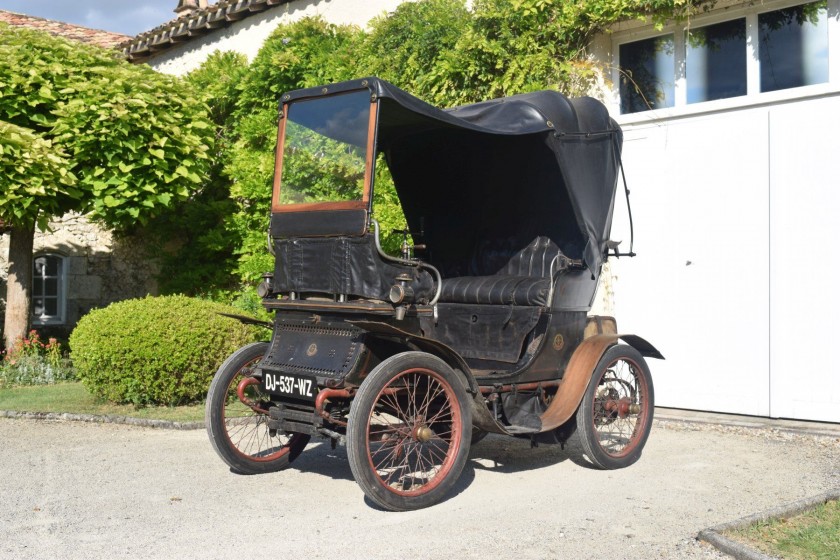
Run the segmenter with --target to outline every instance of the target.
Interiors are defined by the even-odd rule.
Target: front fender
[[[405,344],[410,344],[422,351],[427,352],[440,358],[451,367],[462,374],[469,393],[473,395],[479,394],[479,387],[469,367],[461,356],[452,348],[438,341],[410,333],[386,323],[374,321],[347,321],[364,330],[371,335],[391,340],[396,340]]]
[[[588,384],[599,361],[607,349],[622,340],[640,352],[643,356],[661,359],[665,359],[656,348],[644,339],[638,336],[630,334],[598,334],[585,339],[577,348],[573,354],[566,369],[557,391],[548,408],[540,417],[542,424],[540,431],[544,432],[560,427],[572,417],[579,407]]]

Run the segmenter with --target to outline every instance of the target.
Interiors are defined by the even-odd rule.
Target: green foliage
[[[217,137],[227,137],[230,133],[229,127],[231,118],[235,110],[240,91],[240,82],[247,76],[248,66],[247,57],[240,53],[229,51],[214,51],[199,69],[192,72],[187,76],[188,80],[201,95],[208,105],[209,116],[217,128]]]
[[[147,220],[174,201],[186,199],[204,179],[207,166],[207,145],[213,134],[203,105],[186,82],[157,73],[145,65],[132,65],[116,57],[116,53],[54,37],[46,33],[0,25],[0,120],[30,131],[34,138],[25,139],[31,150],[45,151],[51,146],[55,155],[48,164],[30,167],[0,184],[0,197],[10,198],[9,191],[24,195],[13,205],[0,207],[0,217],[23,227],[37,220],[43,227],[49,217],[70,210],[91,213],[94,218],[112,227],[127,228]],[[34,183],[38,192],[30,192]]]
[[[294,23],[278,27],[267,40],[252,63],[242,84],[235,117],[236,140],[230,151],[227,171],[233,182],[231,194],[240,209],[228,222],[228,228],[243,239],[238,249],[239,263],[237,271],[245,281],[254,281],[264,272],[273,269],[273,259],[267,250],[266,242],[274,166],[274,150],[276,145],[278,109],[282,93],[303,87],[309,87],[352,78],[355,74],[354,51],[362,36],[359,28],[329,24],[318,18],[305,18]]]
[[[243,284],[235,288],[210,290],[197,295],[197,297],[232,307],[237,309],[239,314],[251,316],[263,321],[271,322],[274,317],[262,305],[262,300],[258,294],[255,285],[247,284]],[[265,332],[266,337],[271,333]]]
[[[432,102],[444,105],[467,103],[541,89],[555,89],[571,96],[591,94],[599,74],[598,69],[586,54],[589,43],[596,33],[604,32],[610,25],[622,20],[651,18],[660,24],[667,19],[687,17],[708,1],[684,0],[593,0],[585,2],[570,2],[566,0],[475,0],[469,23],[454,46],[440,57],[425,79],[437,83]]]
[[[31,130],[0,121],[0,219],[8,223],[17,222],[30,222],[35,218],[33,209],[39,209],[46,214],[57,214],[72,206],[78,199],[81,193],[75,188],[76,178],[69,170],[69,164],[66,155],[61,148]]]
[[[165,296],[123,301],[92,312],[82,318],[70,337],[71,355],[79,378],[94,395],[116,403],[172,405],[198,401],[204,397],[213,375],[225,358],[238,348],[257,339],[258,330],[223,316],[218,313],[242,314],[240,310],[209,301],[179,296]]]
[[[159,285],[161,293],[197,295],[220,289],[227,289],[239,283],[233,271],[236,264],[234,249],[242,243],[238,232],[227,228],[226,219],[237,211],[237,206],[230,196],[231,182],[226,171],[231,144],[234,140],[233,115],[239,94],[239,84],[248,70],[247,58],[239,53],[217,51],[199,68],[186,77],[206,103],[209,115],[215,126],[215,133],[210,152],[210,165],[207,179],[188,200],[177,203],[150,222],[147,230],[160,246],[161,271]]]
[[[1,357],[0,364],[0,388],[27,385],[37,385],[50,384],[75,379],[75,371],[70,362],[63,355],[61,345],[55,338],[50,338],[45,344],[41,339],[39,333],[35,330],[31,330],[26,337],[17,340],[7,352],[0,352]]]
[[[372,21],[370,33],[365,39],[362,49],[365,71],[357,75],[374,75],[410,89],[413,94],[431,101],[436,100],[444,86],[439,80],[439,67],[456,46],[465,30],[469,29],[472,17],[463,0],[423,0],[418,2],[407,2],[398,6],[395,11]]]

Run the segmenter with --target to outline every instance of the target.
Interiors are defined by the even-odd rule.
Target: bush
[[[40,385],[72,380],[75,378],[75,372],[69,360],[63,356],[61,345],[55,338],[50,338],[46,344],[41,339],[37,331],[31,330],[26,337],[17,340],[8,352],[0,352],[1,357],[0,364],[0,388],[22,385]]]
[[[243,314],[240,310],[213,302],[180,296],[165,296],[123,301],[91,312],[80,320],[70,337],[71,356],[79,378],[94,395],[116,403],[132,403],[136,405],[174,405],[195,402],[203,399],[215,372],[228,355],[240,347],[259,338],[259,329],[219,315],[219,313]]]

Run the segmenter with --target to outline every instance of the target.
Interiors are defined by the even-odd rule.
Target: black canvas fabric
[[[366,88],[379,103],[377,149],[385,155],[411,231],[423,231],[429,262],[456,275],[463,274],[479,240],[517,238],[522,248],[537,235],[548,236],[567,256],[584,261],[592,274],[598,275],[609,238],[622,137],[620,129],[600,102],[591,98],[570,99],[555,91],[540,91],[444,110],[433,107],[389,83],[374,77],[296,91],[283,96],[286,101]]]

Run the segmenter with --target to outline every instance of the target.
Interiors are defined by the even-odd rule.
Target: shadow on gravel
[[[354,481],[347,457],[345,446],[338,446],[334,449],[327,443],[315,443],[314,445],[310,444],[302,454],[290,465],[289,469],[316,474],[339,480]]]
[[[514,473],[540,469],[552,466],[568,460],[578,466],[589,469],[594,468],[577,445],[567,444],[563,450],[559,444],[542,444],[532,449],[530,440],[490,434],[483,440],[472,447],[467,466],[475,469],[503,473]]]
[[[461,494],[471,485],[475,477],[475,471],[471,467],[468,461],[458,480],[453,486],[443,499],[436,503],[432,507],[448,502]],[[390,513],[388,510],[386,510],[378,505],[365,495],[364,497],[364,501],[366,505],[375,510]]]
[[[577,465],[589,469],[593,468],[582,453],[573,445],[567,445],[563,451],[559,445],[542,444],[533,449],[529,440],[489,434],[485,439],[471,447],[468,460],[461,475],[449,493],[440,503],[446,502],[458,496],[472,484],[478,470],[502,473],[518,473],[550,467],[568,460]],[[311,473],[338,480],[354,481],[344,445],[332,449],[328,443],[316,442],[310,444],[302,454],[289,466],[288,470]],[[386,511],[366,497],[365,502],[370,508],[381,511]]]

